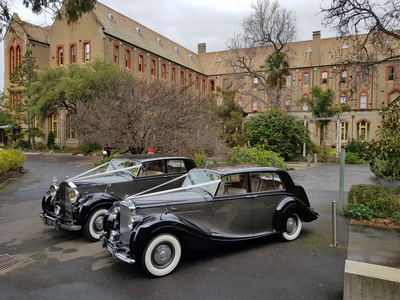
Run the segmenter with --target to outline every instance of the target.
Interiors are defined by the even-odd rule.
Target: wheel
[[[287,218],[286,223],[286,231],[281,233],[283,240],[287,241],[291,241],[296,239],[299,235],[301,231],[302,227],[302,222],[300,218],[297,214],[292,214]]]
[[[99,241],[100,237],[100,236],[103,232],[103,225],[104,217],[108,211],[107,209],[103,208],[97,208],[91,212],[86,222],[83,227],[83,233],[85,237],[91,241]]]
[[[152,239],[147,245],[143,253],[142,262],[144,270],[150,275],[155,277],[159,277],[167,275],[173,271],[179,263],[181,255],[181,246],[179,241],[174,235],[168,234],[160,234]]]

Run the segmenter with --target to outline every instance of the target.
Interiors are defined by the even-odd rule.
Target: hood
[[[92,186],[101,185],[113,184],[117,183],[133,181],[134,177],[126,173],[113,173],[115,174],[110,174],[102,176],[80,180],[78,179],[71,181],[74,184],[79,188],[80,187]]]

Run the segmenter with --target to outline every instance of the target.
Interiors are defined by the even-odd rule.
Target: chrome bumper
[[[111,254],[114,259],[118,259],[126,263],[130,264],[134,264],[136,261],[130,257],[129,251],[130,250],[125,247],[119,247],[113,242],[108,239],[104,236],[104,235],[100,237],[101,243],[103,248],[106,248],[109,253]]]
[[[61,222],[59,218],[55,218],[50,216],[43,212],[39,214],[39,215],[41,219],[44,224],[45,225],[49,226],[57,230],[61,229],[69,231],[77,231],[81,230],[82,226],[71,223],[66,224]]]

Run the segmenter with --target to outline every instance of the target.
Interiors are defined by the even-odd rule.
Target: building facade
[[[98,2],[93,11],[84,15],[78,22],[70,25],[57,19],[51,27],[43,28],[19,20],[18,15],[14,16],[18,22],[13,25],[14,31],[8,30],[4,40],[5,79],[4,90],[11,104],[23,100],[7,94],[11,87],[10,76],[15,66],[21,63],[22,56],[27,50],[31,50],[39,69],[45,66],[64,66],[70,64],[84,64],[95,59],[102,59],[112,61],[126,71],[131,72],[143,83],[159,80],[187,86],[200,95],[216,92],[217,87],[224,89],[231,85],[239,91],[235,100],[249,116],[270,110],[269,92],[259,84],[259,79],[244,72],[233,72],[230,61],[234,55],[234,51],[206,52],[206,44],[202,43],[198,44],[198,53],[193,52],[110,8]],[[336,144],[338,135],[343,144],[352,139],[367,140],[373,139],[380,123],[378,111],[382,102],[387,103],[400,96],[400,87],[396,78],[397,66],[390,62],[379,65],[373,76],[362,75],[356,92],[349,93],[348,83],[352,75],[348,69],[338,67],[335,63],[333,52],[335,48],[345,52],[348,46],[345,41],[337,38],[322,39],[319,31],[312,34],[312,40],[290,43],[288,52],[290,71],[280,97],[281,108],[305,123],[311,132],[311,138],[316,141],[320,138],[308,105],[297,104],[299,99],[310,97],[312,86],[319,86],[323,89],[331,88],[335,93],[337,106],[345,103],[351,106],[351,111],[340,114],[341,123],[333,122],[329,125],[326,139],[328,145]],[[64,111],[59,111],[48,116],[46,122],[34,124],[42,128],[46,138],[50,130],[54,132],[57,144],[61,146],[78,147],[79,134],[69,125],[70,115]],[[261,66],[272,49],[268,47],[260,47],[254,56],[255,64]],[[223,104],[223,99],[219,96],[217,104]]]

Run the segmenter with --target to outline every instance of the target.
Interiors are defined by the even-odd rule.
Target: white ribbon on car
[[[196,184],[178,188],[157,192],[142,195],[147,192],[147,191],[155,189],[161,186],[162,185],[157,186],[153,188],[128,197],[123,200],[131,200],[143,197],[159,195],[176,192],[176,191],[180,191],[189,189],[197,187],[200,187],[212,184],[221,182],[221,178],[217,180],[209,181],[204,183]],[[168,183],[172,181],[162,184],[163,185]],[[187,174],[184,175],[187,176]],[[184,176],[179,177],[180,178]],[[175,180],[178,178],[174,179]]]

